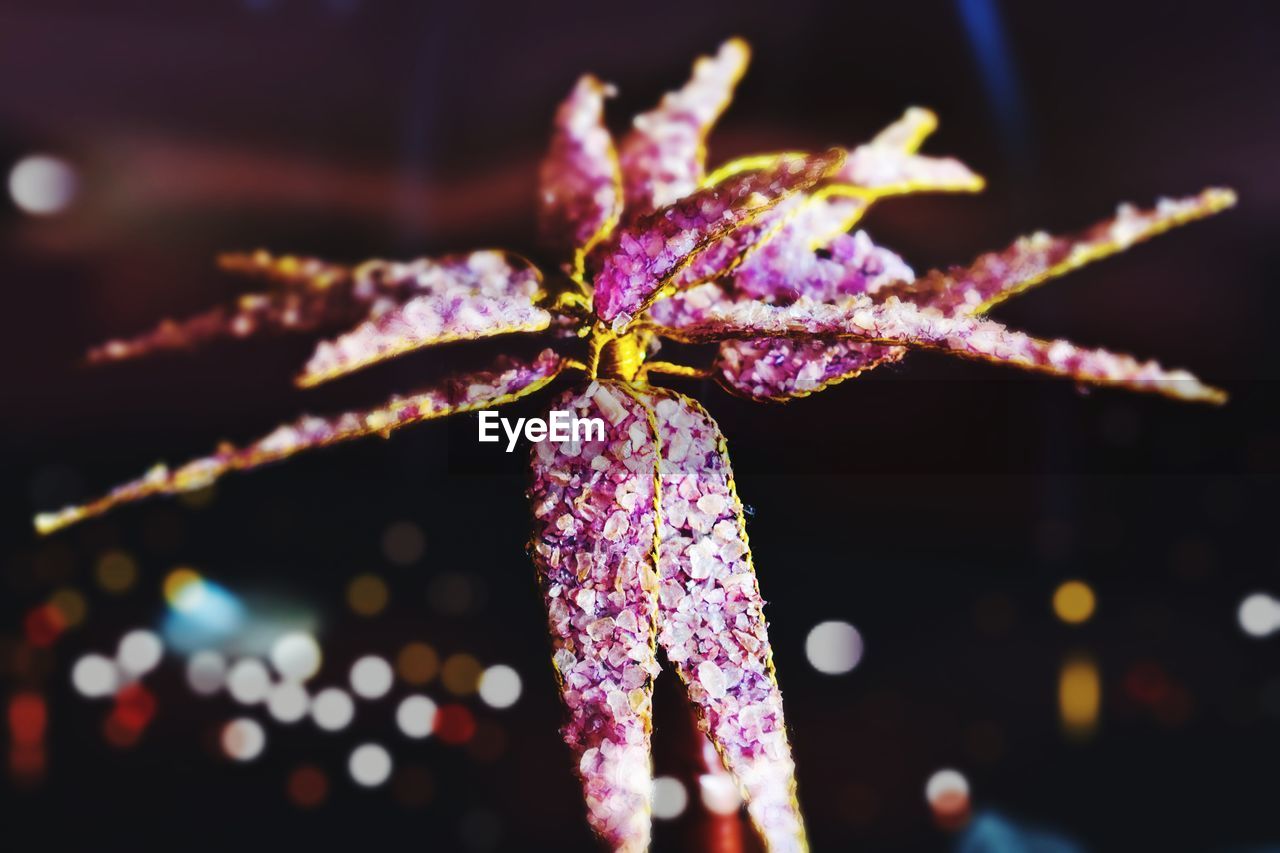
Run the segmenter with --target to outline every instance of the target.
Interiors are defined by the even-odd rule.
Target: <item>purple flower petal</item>
[[[42,533],[49,533],[89,517],[100,515],[119,505],[156,495],[175,494],[204,488],[228,472],[248,470],[287,458],[300,452],[374,434],[388,435],[391,431],[416,422],[500,405],[527,395],[548,384],[561,371],[561,357],[546,349],[535,360],[521,361],[507,357],[500,358],[491,370],[450,378],[437,385],[366,411],[354,411],[331,417],[305,416],[242,448],[223,443],[213,455],[197,459],[173,471],[163,464],[156,465],[143,477],[113,489],[108,495],[86,504],[37,515],[34,526]]]
[[[620,153],[628,219],[670,205],[695,191],[703,177],[705,166],[705,140],[712,126],[730,102],[734,88],[746,69],[751,54],[748,46],[739,38],[723,43],[715,57],[702,57],[695,63],[691,79],[680,89],[666,94],[656,109],[635,117],[633,129],[621,142]]]
[[[658,330],[673,339],[692,342],[734,338],[793,337],[804,339],[849,338],[864,343],[934,349],[972,359],[1000,363],[1031,371],[1070,378],[1083,383],[1119,386],[1190,401],[1224,403],[1224,392],[1204,385],[1187,371],[1168,371],[1154,361],[1140,362],[1128,355],[1080,348],[1064,340],[1045,341],[1009,329],[993,321],[969,317],[947,318],[935,309],[924,309],[893,297],[883,304],[875,304],[867,297],[857,297],[835,306],[802,299],[785,307],[764,305],[758,302],[741,302],[712,312],[706,320],[680,329]]]
[[[469,255],[446,258],[418,270],[416,284],[419,294],[331,341],[320,341],[297,381],[301,386],[312,386],[427,346],[521,332],[541,331],[551,325],[551,314],[532,303],[542,281],[539,273],[530,263],[498,251],[479,251]]]
[[[775,677],[764,612],[725,443],[716,423],[697,402],[673,392],[655,389],[645,396],[654,414],[660,439],[659,643],[687,687],[688,696],[698,709],[699,721],[744,792],[749,813],[770,851],[799,851],[807,849],[804,828],[795,793],[795,767],[787,737],[780,690]]]
[[[550,150],[540,169],[539,222],[543,243],[566,256],[576,251],[586,252],[609,233],[618,221],[623,203],[618,157],[610,134],[603,121],[605,98],[614,95],[614,90],[591,75],[584,75],[557,111]]]
[[[904,276],[902,282],[882,291],[882,298],[896,296],[938,309],[949,316],[984,313],[995,305],[1036,285],[1127,249],[1133,245],[1176,227],[1217,213],[1235,204],[1235,194],[1229,190],[1210,188],[1195,196],[1178,199],[1161,199],[1154,208],[1142,210],[1128,204],[1119,205],[1115,217],[1101,222],[1076,235],[1055,236],[1040,232],[1021,238],[1004,250],[983,255],[968,267],[953,267],[945,272],[934,270],[915,282]]]
[[[773,168],[736,175],[722,183],[698,191],[669,206],[641,217],[616,233],[604,249],[595,280],[594,306],[598,317],[619,332],[650,304],[696,255],[714,241],[736,229],[747,226],[786,197],[814,185],[840,166],[843,155],[836,151],[810,157],[796,156],[780,160]]]
[[[531,458],[533,479],[529,494],[535,520],[531,547],[548,610],[554,663],[569,718],[561,733],[574,751],[587,802],[589,823],[612,850],[646,850],[650,834],[652,689],[659,668],[655,652],[656,579],[655,568],[657,442],[650,414],[625,386],[612,382],[593,382],[584,389],[567,392],[552,408],[584,418],[600,418],[606,426],[603,440],[536,443]]]

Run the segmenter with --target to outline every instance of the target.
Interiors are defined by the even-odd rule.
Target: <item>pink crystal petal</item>
[[[539,226],[544,244],[566,256],[577,250],[587,251],[610,231],[620,216],[622,203],[618,157],[610,134],[604,123],[604,100],[615,92],[592,75],[584,75],[557,111],[550,150],[540,169]]]
[[[750,54],[747,44],[738,38],[723,43],[715,57],[702,57],[694,65],[692,77],[683,88],[666,94],[656,109],[635,117],[632,131],[621,141],[619,152],[622,169],[628,219],[671,204],[695,191],[704,175],[706,136],[731,99],[733,91],[746,68]]]
[[[1222,211],[1235,203],[1234,192],[1210,187],[1196,196],[1177,199],[1162,199],[1152,208],[1143,210],[1127,204],[1119,206],[1116,215],[1076,235],[1056,236],[1041,232],[1021,238],[1005,250],[983,255],[967,268],[954,267],[944,272],[935,270],[915,282],[905,276],[902,282],[885,290],[882,297],[896,296],[936,308],[949,315],[983,313],[1000,302],[1045,281],[1125,250],[1133,245],[1176,227]]]
[[[842,156],[838,151],[810,157],[796,156],[783,159],[771,168],[740,173],[712,187],[701,189],[669,206],[641,217],[617,232],[603,250],[595,280],[594,306],[598,317],[619,332],[663,290],[701,250],[728,233],[748,225],[791,194],[811,187],[839,166]]]
[[[500,405],[532,393],[550,382],[561,370],[561,358],[549,349],[532,360],[523,361],[503,356],[490,370],[454,377],[406,397],[397,397],[377,408],[327,417],[305,416],[241,448],[224,443],[213,455],[198,459],[173,470],[162,464],[155,466],[143,477],[120,486],[103,497],[86,504],[36,516],[35,526],[45,534],[119,506],[155,495],[175,494],[203,488],[228,472],[248,470],[287,458],[300,452],[374,434],[384,434],[416,422]]]
[[[552,315],[532,303],[540,287],[540,273],[527,262],[497,251],[482,251],[463,256],[446,258],[418,270],[416,285],[418,294],[331,341],[320,342],[298,379],[299,385],[312,386],[427,346],[513,333],[541,331],[550,325]]]
[[[568,392],[551,407],[584,418],[599,418],[606,424],[604,440],[535,443],[531,458],[532,484],[528,493],[535,519],[531,547],[548,610],[556,671],[569,718],[561,732],[575,754],[592,826],[612,850],[647,850],[650,833],[652,686],[659,669],[655,654],[656,578],[654,563],[656,524],[655,490],[657,445],[650,414],[622,385],[612,382],[593,382],[585,388]]]
[[[1128,355],[1080,348],[1064,340],[1046,341],[1011,330],[994,321],[968,317],[947,318],[935,309],[927,309],[892,298],[882,304],[872,303],[869,297],[854,297],[839,305],[822,304],[803,299],[784,307],[744,301],[712,312],[707,320],[676,330],[658,330],[674,339],[693,342],[733,338],[750,339],[762,337],[834,338],[847,337],[865,343],[935,349],[972,359],[1004,364],[1027,370],[1065,377],[1084,383],[1121,386],[1132,390],[1156,393],[1182,400],[1221,403],[1226,399],[1223,391],[1206,386],[1185,370],[1166,370],[1154,361],[1140,362]]]
[[[656,418],[661,444],[660,458],[659,643],[686,685],[689,698],[697,707],[701,724],[741,786],[752,819],[770,851],[805,851],[805,832],[795,793],[795,767],[786,732],[781,695],[775,676],[763,607],[724,440],[716,423],[696,401],[670,391],[654,390],[646,396]]]

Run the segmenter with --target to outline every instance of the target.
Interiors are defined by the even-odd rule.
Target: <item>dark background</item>
[[[1278,266],[1280,23],[1270,3],[997,3],[1008,59],[973,33],[975,3],[710,3],[450,5],[364,2],[8,2],[0,4],[0,162],[48,149],[76,164],[83,184],[74,208],[51,220],[0,214],[4,331],[0,338],[0,519],[4,658],[15,657],[25,613],[67,582],[89,594],[89,619],[22,671],[6,662],[5,689],[42,689],[50,702],[49,769],[43,785],[4,787],[4,833],[54,849],[323,848],[340,841],[377,849],[592,849],[579,792],[556,729],[560,716],[525,539],[524,454],[479,453],[472,422],[427,425],[220,483],[208,508],[153,501],[38,542],[28,528],[29,514],[97,493],[162,458],[180,462],[224,438],[249,439],[303,409],[318,413],[412,387],[419,370],[474,361],[472,348],[407,360],[319,391],[294,391],[289,379],[310,348],[300,340],[252,342],[91,372],[75,365],[86,345],[215,303],[243,286],[212,269],[217,251],[264,246],[353,261],[497,245],[532,253],[535,174],[552,110],[580,72],[593,70],[621,88],[609,111],[617,126],[683,80],[692,59],[735,33],[753,42],[755,62],[710,144],[712,162],[748,151],[858,143],[914,102],[935,108],[943,124],[925,150],[960,156],[990,180],[983,196],[897,200],[874,210],[865,227],[916,266],[963,261],[1035,228],[1074,229],[1107,214],[1116,202],[1235,186],[1240,207],[1016,300],[997,313],[1011,325],[1185,365],[1233,395],[1221,410],[1042,381],[928,355],[786,407],[754,406],[689,382],[728,434],[750,526],[815,849],[942,850],[956,842],[932,822],[922,789],[933,770],[954,765],[970,778],[974,803],[1104,850],[1207,850],[1280,842],[1280,672],[1276,641],[1247,638],[1235,620],[1241,598],[1276,584],[1277,358],[1270,325],[1280,306]],[[235,711],[226,699],[196,700],[173,661],[152,678],[160,713],[139,746],[121,752],[101,741],[102,704],[80,699],[67,684],[72,661],[161,614],[160,578],[185,563],[234,588],[272,585],[321,612],[329,683],[368,650],[390,655],[410,638],[517,667],[525,692],[513,710],[485,714],[506,734],[502,755],[476,761],[467,750],[398,736],[391,701],[372,706],[340,737],[272,724],[261,760],[232,767],[210,750],[210,733]],[[388,789],[358,790],[345,778],[345,755],[360,738],[377,738],[435,780],[430,802],[407,808]],[[1092,653],[1103,674],[1103,707],[1097,735],[1081,744],[1063,736],[1056,715],[1057,676],[1064,658]],[[824,618],[855,623],[868,649],[849,676],[822,677],[804,659],[806,632]],[[657,705],[657,772],[687,773],[678,690],[664,682]],[[144,573],[133,594],[114,599],[92,591],[91,564],[110,545],[135,553]],[[383,617],[359,620],[343,608],[344,586],[357,571],[381,572],[394,595]],[[300,760],[323,766],[334,784],[324,807],[301,812],[286,800],[283,780]],[[1077,628],[1053,618],[1052,590],[1072,576],[1089,580],[1099,596],[1096,616]],[[400,518],[420,523],[428,546],[418,566],[388,567],[379,546],[384,528]],[[1159,671],[1184,699],[1171,711],[1137,703],[1124,686],[1132,669]],[[480,593],[466,613],[439,613],[426,593],[441,572],[461,575]],[[686,849],[697,808],[655,830],[656,849]]]

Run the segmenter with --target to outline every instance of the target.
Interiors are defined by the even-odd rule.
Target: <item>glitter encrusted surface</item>
[[[820,155],[785,158],[771,168],[738,174],[715,186],[701,189],[669,206],[641,217],[617,232],[605,247],[595,279],[594,307],[598,317],[620,332],[701,249],[733,230],[747,225],[787,196],[815,185],[840,165],[843,155],[837,151]]]
[[[1222,391],[1205,385],[1184,370],[1166,370],[1154,361],[1142,362],[1128,355],[1078,347],[1064,340],[1042,340],[1009,329],[994,321],[968,317],[954,318],[892,298],[882,304],[873,304],[868,297],[852,298],[839,305],[817,303],[804,298],[784,307],[744,301],[712,311],[704,322],[665,332],[674,339],[695,342],[732,338],[793,337],[804,339],[848,338],[867,343],[935,349],[965,357],[1073,379],[1082,383],[1118,386],[1190,401],[1221,403],[1226,399]]]
[[[945,271],[932,271],[916,282],[904,277],[901,283],[884,291],[885,298],[894,295],[936,308],[950,315],[981,313],[998,303],[1044,281],[1124,250],[1137,243],[1176,227],[1219,212],[1235,203],[1235,194],[1229,190],[1210,188],[1193,197],[1160,200],[1153,208],[1141,209],[1129,204],[1120,205],[1114,217],[1096,224],[1078,235],[1054,236],[1041,231],[1019,239],[1003,251],[984,254],[968,267],[955,267]]]
[[[654,644],[657,599],[655,565],[657,442],[649,412],[621,384],[592,382],[584,389],[567,392],[551,408],[605,422],[604,440],[537,443],[531,455],[532,482],[528,493],[535,519],[531,548],[547,607],[555,667],[569,718],[561,732],[575,754],[587,801],[590,824],[615,851],[644,851],[649,841],[652,773],[649,753],[653,678],[659,673]]]
[[[418,294],[331,341],[320,341],[297,381],[302,385],[314,385],[425,346],[519,332],[541,331],[550,325],[552,315],[532,303],[542,281],[537,270],[528,263],[497,251],[484,251],[420,264],[413,278]]]
[[[614,90],[591,75],[584,75],[558,110],[555,119],[550,149],[540,169],[539,224],[543,243],[564,256],[578,249],[588,249],[593,241],[606,232],[619,217],[622,203],[618,160],[611,136],[604,124],[604,101]]]
[[[36,527],[47,533],[88,517],[99,515],[118,505],[161,494],[173,494],[203,488],[230,471],[246,470],[290,457],[299,452],[373,434],[385,434],[415,422],[498,405],[535,391],[556,376],[561,368],[561,358],[549,349],[530,362],[502,356],[491,370],[454,377],[432,387],[404,397],[397,397],[377,408],[327,417],[305,416],[241,448],[225,443],[213,454],[172,470],[163,464],[154,466],[143,477],[122,485],[94,502],[36,516]]]
[[[741,786],[749,813],[771,852],[806,850],[804,826],[795,795],[795,767],[786,732],[781,695],[773,669],[766,621],[749,549],[740,501],[736,493],[724,440],[714,420],[695,401],[672,392],[654,390],[646,395],[660,435],[659,643],[686,685],[688,697],[698,709],[700,724]]]
[[[694,191],[702,178],[705,165],[705,139],[713,124],[730,102],[735,86],[745,71],[750,55],[747,45],[738,38],[723,43],[715,57],[701,57],[695,64],[691,78],[681,89],[666,94],[655,109],[635,117],[632,130],[623,139],[619,147],[626,201],[626,214],[629,218],[670,204]]]

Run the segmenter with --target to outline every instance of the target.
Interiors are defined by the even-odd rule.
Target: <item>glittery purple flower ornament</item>
[[[96,501],[36,517],[45,534],[129,501],[201,488],[228,471],[253,468],[306,450],[453,414],[489,408],[532,394],[565,373],[580,374],[551,406],[605,422],[604,437],[535,444],[531,459],[532,549],[548,611],[555,669],[569,717],[562,733],[575,755],[592,827],[613,850],[639,851],[650,841],[651,705],[658,646],[681,678],[703,728],[739,785],[753,822],[771,851],[806,849],[790,746],[743,515],[721,431],[700,403],[649,382],[655,375],[714,376],[733,393],[763,401],[802,397],[923,348],[1102,385],[1219,404],[1225,396],[1186,373],[1113,353],[1032,337],[984,317],[989,308],[1015,293],[1234,203],[1231,191],[1213,189],[1145,211],[1122,205],[1115,217],[1072,237],[1033,234],[970,265],[916,276],[901,258],[852,229],[872,202],[920,191],[978,191],[984,182],[960,162],[915,153],[936,123],[932,113],[915,107],[865,145],[817,154],[782,153],[743,158],[705,174],[705,139],[746,67],[748,47],[733,39],[695,65],[691,80],[640,117],[617,146],[602,120],[610,86],[583,76],[556,114],[551,150],[541,169],[540,231],[564,263],[548,279],[521,257],[494,251],[408,262],[371,261],[355,267],[264,253],[223,258],[224,268],[266,279],[267,290],[214,311],[91,351],[92,362],[119,360],[225,337],[355,327],[318,345],[297,383],[315,385],[419,348],[511,334],[541,335],[549,346],[534,358],[501,357],[493,366],[396,397],[376,409],[302,419],[242,448],[222,446],[212,455],[172,470],[162,465]],[[655,359],[663,339],[719,344],[713,366],[698,368]]]

